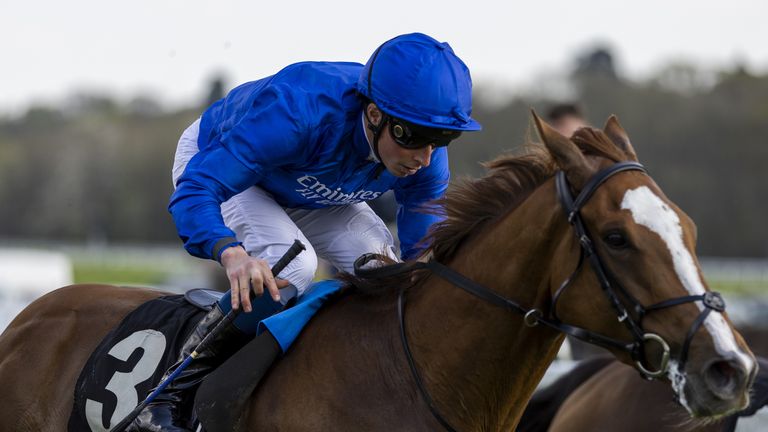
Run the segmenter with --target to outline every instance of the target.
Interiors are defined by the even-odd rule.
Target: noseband
[[[642,377],[650,380],[662,377],[668,372],[670,356],[670,345],[659,335],[646,332],[642,325],[643,318],[650,312],[688,303],[701,301],[704,307],[687,332],[678,360],[678,370],[684,371],[691,342],[694,336],[712,310],[723,313],[726,304],[718,292],[706,292],[701,295],[683,296],[644,306],[618,283],[615,277],[611,277],[597,254],[592,240],[581,217],[580,211],[599,186],[615,174],[626,171],[638,171],[646,173],[645,167],[636,162],[620,162],[594,174],[574,200],[567,178],[562,171],[558,171],[555,178],[558,198],[575,233],[580,245],[580,256],[577,266],[568,278],[557,289],[550,305],[550,315],[545,317],[539,309],[524,307],[469,279],[433,259],[426,262],[399,263],[379,268],[363,268],[367,263],[381,259],[379,254],[366,254],[357,259],[354,265],[356,276],[363,278],[382,278],[416,270],[428,270],[481,299],[523,315],[525,324],[531,328],[540,324],[589,343],[610,349],[617,349],[629,353]],[[627,327],[633,338],[632,342],[621,341],[583,328],[563,323],[558,317],[556,311],[557,303],[562,294],[570,285],[582,268],[585,256],[589,262],[607,299],[616,313],[617,319]],[[405,288],[400,289],[398,303],[398,313],[401,339],[412,374],[422,395],[435,418],[447,431],[456,431],[439,412],[424,385],[414,361],[409,345],[405,328]],[[656,370],[644,364],[646,343],[658,343],[662,350],[659,366]],[[625,300],[631,307],[625,306]]]

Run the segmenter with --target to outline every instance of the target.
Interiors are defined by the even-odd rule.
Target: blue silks
[[[450,178],[447,150],[441,147],[434,151],[430,165],[407,177],[395,177],[374,158],[366,137],[361,102],[355,89],[362,65],[352,63],[304,62],[287,67],[273,76],[239,86],[202,114],[198,141],[199,151],[189,162],[169,203],[169,208],[186,249],[193,255],[211,259],[217,243],[224,238],[236,237],[234,232],[223,223],[220,204],[251,186],[256,185],[270,194],[281,207],[311,209],[369,201],[392,189],[399,205],[397,223],[402,259],[410,259],[419,254],[418,242],[433,223],[442,220],[442,216],[420,212],[422,205],[442,196]]]

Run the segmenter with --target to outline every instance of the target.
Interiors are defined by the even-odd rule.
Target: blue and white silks
[[[430,165],[410,176],[399,178],[391,174],[374,158],[366,137],[362,114],[362,103],[356,92],[357,80],[363,66],[355,63],[305,62],[289,66],[273,76],[240,85],[202,114],[198,139],[199,152],[190,159],[168,206],[187,251],[198,257],[211,258],[216,244],[222,239],[237,237],[225,224],[221,215],[220,204],[255,184],[270,194],[277,204],[285,208],[311,209],[369,201],[392,189],[399,206],[397,220],[402,259],[414,258],[419,251],[416,245],[432,224],[440,220],[440,216],[417,211],[424,203],[442,196],[447,187],[450,175],[446,148],[435,149]]]

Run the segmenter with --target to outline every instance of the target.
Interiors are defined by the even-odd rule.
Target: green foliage
[[[200,113],[189,111],[147,116],[126,111],[100,99],[98,104],[81,109],[62,111],[34,109],[21,118],[0,124],[0,197],[5,205],[0,207],[0,236],[44,239],[85,240],[93,242],[136,240],[158,242],[176,241],[175,231],[166,209],[172,188],[170,170],[179,133]]]

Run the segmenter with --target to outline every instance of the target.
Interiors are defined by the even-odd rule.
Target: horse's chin
[[[704,421],[705,423],[714,422],[744,409],[749,405],[750,399],[749,390],[745,389],[736,396],[728,398],[717,394],[710,389],[701,375],[678,370],[676,362],[671,362],[668,376],[678,402],[688,411],[692,418]]]

